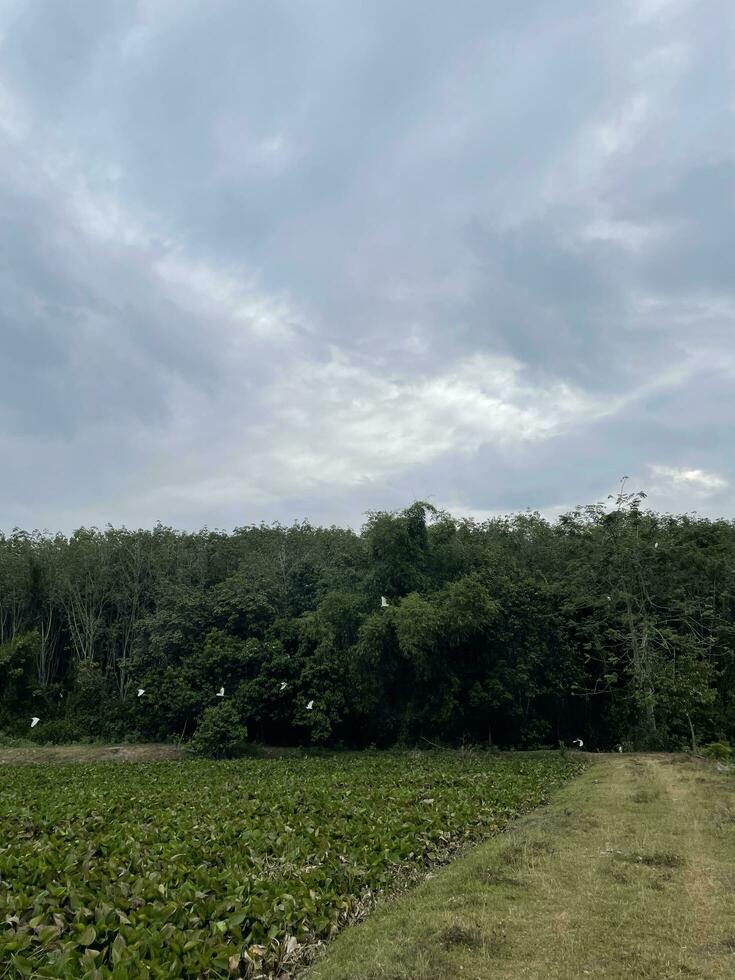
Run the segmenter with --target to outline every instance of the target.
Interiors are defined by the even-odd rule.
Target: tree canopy
[[[581,736],[589,747],[677,748],[693,742],[735,739],[735,522],[644,510],[644,494],[621,492],[610,504],[579,507],[552,523],[530,512],[478,522],[453,517],[419,500],[400,512],[371,512],[360,533],[335,527],[252,525],[233,530],[184,533],[160,525],[151,530],[83,528],[68,536],[16,531],[0,538],[0,730],[52,742],[83,737],[161,739],[193,735],[204,716],[210,725],[223,686],[228,712],[256,739],[276,744],[328,743],[351,746],[473,741],[508,747],[553,745]],[[29,731],[31,715],[42,721]]]

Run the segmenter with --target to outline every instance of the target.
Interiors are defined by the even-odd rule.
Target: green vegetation
[[[192,753],[197,756],[218,759],[233,758],[242,753],[246,743],[247,731],[240,723],[238,711],[233,704],[223,702],[205,709],[189,746]]]
[[[733,754],[731,746],[726,743],[718,742],[714,742],[704,746],[701,750],[701,754],[706,757],[721,760],[729,760]]]
[[[373,513],[360,533],[334,528],[249,526],[234,531],[185,534],[160,526],[150,531],[81,529],[69,538],[17,532],[0,540],[0,735],[30,737],[41,745],[85,739],[162,741],[192,737],[222,686],[235,717],[230,727],[259,742],[280,745],[370,746],[481,743],[504,747],[552,747],[580,736],[588,748],[672,748],[735,740],[735,523],[643,511],[641,494],[621,492],[608,508],[597,504],[563,515],[554,525],[531,513],[479,523],[454,519],[420,502],[397,514]]]
[[[696,978],[710,980],[735,976],[735,775],[680,756],[608,756],[557,793],[551,805],[521,819],[506,833],[478,847],[417,888],[381,905],[365,922],[343,932],[307,974],[308,980],[561,980],[590,977],[605,980]]]
[[[556,754],[533,758],[498,758],[486,753],[412,753],[207,762],[8,767],[3,770],[0,806],[0,977],[124,978],[249,976],[303,960],[346,921],[370,908],[377,893],[420,879],[431,865],[446,859],[460,847],[503,830],[513,818],[547,800],[549,792],[582,767]]]

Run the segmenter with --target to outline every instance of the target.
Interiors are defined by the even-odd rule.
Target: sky
[[[120,0],[0,0],[0,529],[163,524],[190,529],[300,520],[359,527],[367,511],[402,508],[416,498],[475,519],[531,508],[552,517],[577,505],[606,499],[625,475],[655,509],[735,518],[735,6],[731,0],[505,0]]]

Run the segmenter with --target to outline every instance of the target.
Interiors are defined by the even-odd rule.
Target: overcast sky
[[[365,510],[402,507],[417,497],[477,518],[530,507],[549,514],[606,497],[624,474],[659,509],[735,517],[735,4],[730,0],[471,0],[0,0],[0,526],[70,530],[80,525],[230,527],[263,519],[360,525]]]

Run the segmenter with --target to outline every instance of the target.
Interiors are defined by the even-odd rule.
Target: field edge
[[[385,900],[366,920],[342,931],[302,976],[304,980],[495,980],[588,977],[611,978],[735,977],[735,778],[683,756],[598,756],[582,774],[557,789],[549,803],[517,819],[503,833],[480,844],[411,891]]]

